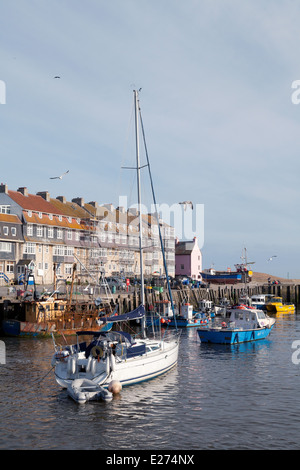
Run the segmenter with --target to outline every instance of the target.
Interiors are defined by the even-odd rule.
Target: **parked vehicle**
[[[107,276],[106,281],[110,289],[114,287],[117,289],[121,290],[125,290],[126,288],[126,283],[121,279],[114,277],[108,277]]]

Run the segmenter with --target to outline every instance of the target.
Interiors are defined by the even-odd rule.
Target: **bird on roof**
[[[186,210],[189,205],[190,207],[193,211],[193,203],[190,201],[182,201],[184,202],[180,202],[178,203],[184,206],[184,210]]]
[[[65,175],[70,172],[69,171],[68,169],[66,172],[59,176],[54,177],[50,177],[50,179],[60,179],[60,181],[63,177]]]
[[[268,262],[274,260],[272,259],[278,256],[276,255],[274,255],[267,260]]]

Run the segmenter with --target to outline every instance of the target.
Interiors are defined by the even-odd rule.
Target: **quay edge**
[[[208,288],[195,288],[183,287],[179,289],[172,289],[173,302],[177,305],[187,302],[191,304],[197,309],[199,302],[204,299],[210,300],[217,305],[221,299],[225,297],[232,303],[236,303],[241,295],[244,291],[244,284],[237,284],[235,285],[212,285]],[[247,286],[248,295],[251,296],[257,294],[270,294],[284,298],[282,302],[291,302],[297,307],[300,303],[300,280],[299,283],[283,283],[279,284],[251,283]],[[0,318],[1,326],[3,320],[19,317],[23,307],[23,302],[16,299],[16,294],[8,294],[0,296]],[[122,291],[112,294],[112,297],[119,306],[119,312],[122,313],[134,310],[140,303],[140,293],[136,290],[131,292],[126,292]],[[169,300],[167,290],[165,288],[162,292],[154,291],[146,291],[145,296],[146,310],[157,301],[165,300]],[[86,301],[89,299],[81,299]]]

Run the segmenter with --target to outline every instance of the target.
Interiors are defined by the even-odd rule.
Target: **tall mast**
[[[141,201],[141,194],[140,171],[140,164],[139,141],[139,112],[138,95],[138,91],[134,90],[135,115],[135,122],[136,144],[136,160],[137,182],[137,187],[139,219],[139,240],[140,262],[141,289],[141,301],[142,305],[145,305],[144,286],[143,260],[142,245],[142,241],[143,239],[142,234],[142,230],[143,226],[142,224]]]

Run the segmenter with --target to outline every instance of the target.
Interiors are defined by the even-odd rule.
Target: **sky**
[[[141,89],[139,97],[157,202],[171,206],[183,201],[192,201],[195,232],[202,252],[204,268],[228,269],[240,262],[244,247],[254,271],[268,273],[280,277],[300,279],[299,218],[300,179],[300,105],[297,92],[300,83],[299,40],[300,9],[298,2],[272,0],[109,0],[0,0],[0,117],[1,181],[13,191],[25,185],[31,194],[47,190],[53,198],[63,195],[69,200],[81,196],[85,202],[112,203],[117,207],[121,196],[127,197],[129,206],[136,201],[135,172],[122,168],[134,164],[133,89]],[[196,218],[196,207],[204,207],[204,221],[201,227]],[[66,171],[70,172],[61,180],[50,180]],[[146,194],[146,175],[143,174],[143,190]]]

